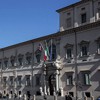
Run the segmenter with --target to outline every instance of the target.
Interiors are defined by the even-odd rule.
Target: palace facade
[[[81,0],[81,1],[63,8],[56,10],[59,14],[60,18],[60,27],[59,32],[54,33],[50,35],[38,38],[21,43],[13,45],[8,47],[2,48],[0,50],[0,89],[1,93],[5,94],[9,93],[10,94],[16,93],[17,95],[24,94],[29,94],[33,95],[34,94],[38,95],[42,94],[53,95],[54,93],[58,93],[64,95],[68,92],[70,94],[74,97],[83,98],[83,96],[96,99],[100,96],[100,77],[99,79],[100,71],[100,0]],[[45,63],[44,60],[44,55],[46,51],[44,50],[48,47],[48,58],[47,56]]]

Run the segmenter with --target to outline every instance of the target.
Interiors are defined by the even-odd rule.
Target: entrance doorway
[[[51,74],[49,77],[49,81],[48,79],[49,83],[50,95],[53,95],[55,91],[56,85],[56,81],[55,74]]]

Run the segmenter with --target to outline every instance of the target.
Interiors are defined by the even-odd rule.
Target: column
[[[46,84],[46,65],[44,63],[43,68],[44,66],[44,71],[43,76],[44,74],[44,95],[47,95],[47,91]]]
[[[59,90],[59,84],[58,82],[59,78],[58,80],[59,76],[58,77],[59,73],[58,68],[56,71],[56,92],[60,91]]]

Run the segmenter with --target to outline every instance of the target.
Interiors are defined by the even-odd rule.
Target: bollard
[[[85,100],[87,100],[87,99],[86,95],[85,98],[84,96]]]
[[[54,95],[54,100],[57,100],[57,95]]]
[[[63,94],[63,89],[64,88],[60,87],[61,96],[65,96]]]
[[[48,87],[47,92],[47,94],[50,95],[50,89]]]
[[[43,97],[43,90],[41,86],[40,88],[40,92]]]
[[[95,97],[91,96],[91,100],[94,100],[94,98]]]
[[[33,100],[36,100],[36,96],[34,94],[33,96]]]

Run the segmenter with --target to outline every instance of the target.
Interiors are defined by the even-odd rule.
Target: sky
[[[52,34],[59,31],[59,15],[56,11],[56,10],[64,7],[79,1],[80,0],[0,0],[0,48],[2,48],[22,42],[37,38],[43,36],[47,35]]]

